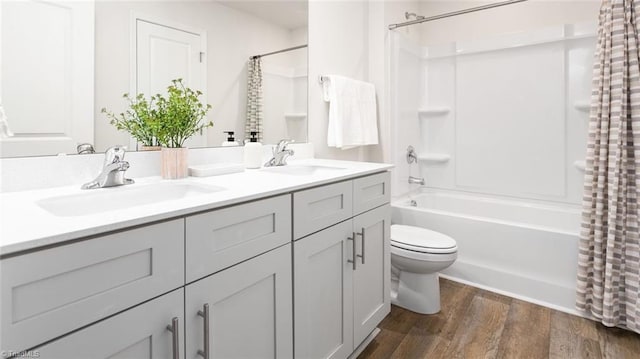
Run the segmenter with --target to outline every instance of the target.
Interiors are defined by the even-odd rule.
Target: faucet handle
[[[104,164],[105,166],[112,163],[116,163],[121,161],[124,160],[126,150],[124,146],[120,145],[116,145],[109,148],[105,151],[105,157]]]
[[[276,146],[277,152],[281,152],[285,150],[288,144],[295,142],[294,140],[288,139],[281,139]]]

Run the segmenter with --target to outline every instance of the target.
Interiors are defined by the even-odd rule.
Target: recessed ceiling
[[[307,26],[308,20],[308,0],[236,0],[234,1],[218,1],[223,4],[240,11],[246,12],[270,22],[277,24],[288,29],[294,29]]]

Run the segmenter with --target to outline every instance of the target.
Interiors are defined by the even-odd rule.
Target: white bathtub
[[[444,233],[454,238],[458,244],[458,260],[440,275],[447,278],[505,294],[567,312],[578,314],[574,308],[578,245],[578,234],[580,223],[580,207],[573,205],[552,204],[510,199],[500,199],[465,193],[425,190],[395,201],[392,205],[392,222],[423,227]],[[411,205],[411,200],[416,201],[416,206]]]

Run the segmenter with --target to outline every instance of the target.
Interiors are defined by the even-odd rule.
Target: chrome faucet
[[[420,178],[411,176],[409,176],[408,181],[409,184],[414,184],[425,185],[425,181],[424,178]]]
[[[90,189],[101,188],[125,185],[134,183],[134,180],[130,179],[124,177],[126,171],[130,166],[128,162],[124,161],[125,149],[123,146],[118,145],[108,148],[105,154],[105,158],[102,171],[93,181],[83,184],[81,189]]]
[[[280,140],[276,146],[274,146],[272,150],[273,156],[269,161],[264,164],[265,167],[279,166],[283,166],[287,164],[286,161],[288,157],[294,155],[294,150],[287,149],[287,145],[293,142],[292,140],[284,139]]]

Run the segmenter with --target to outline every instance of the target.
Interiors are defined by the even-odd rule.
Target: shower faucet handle
[[[418,157],[413,146],[409,145],[407,148],[407,153],[406,155],[407,163],[411,164],[418,161]]]

